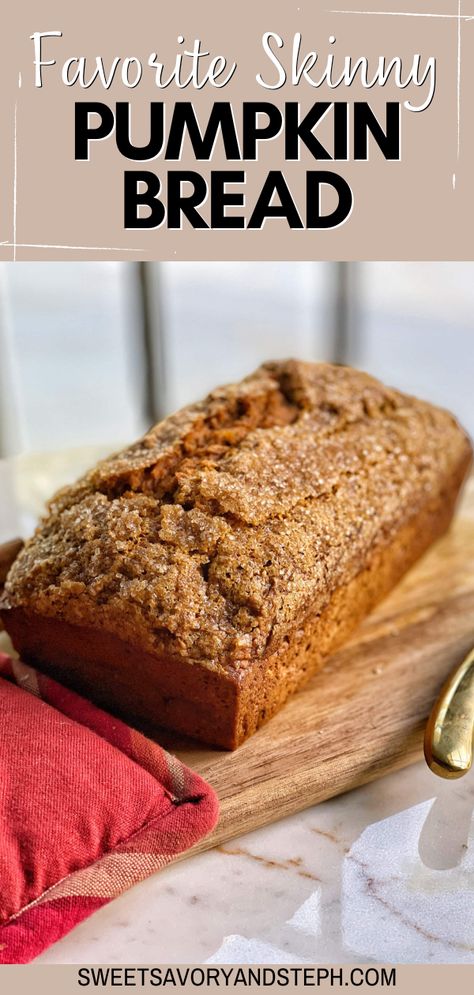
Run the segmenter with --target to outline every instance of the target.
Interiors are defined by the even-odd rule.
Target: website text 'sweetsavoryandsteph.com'
[[[77,973],[77,984],[82,987],[163,987],[180,988],[186,985],[199,988],[206,987],[238,988],[243,987],[262,987],[266,988],[294,986],[303,988],[322,987],[397,987],[397,969],[391,966],[370,967],[356,967],[294,966],[276,967],[206,966],[202,967],[81,967]]]

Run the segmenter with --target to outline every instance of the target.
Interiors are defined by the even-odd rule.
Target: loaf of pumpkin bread
[[[97,465],[78,482],[54,495],[46,516],[11,567],[0,604],[4,624],[23,659],[52,674],[113,711],[142,726],[165,726],[218,746],[233,749],[277,711],[437,537],[447,528],[472,455],[469,441],[453,417],[445,411],[387,388],[364,373],[338,366],[290,361],[266,363],[241,383],[214,390],[206,399],[156,424],[140,441]]]

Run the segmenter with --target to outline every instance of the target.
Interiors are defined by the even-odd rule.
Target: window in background
[[[24,430],[21,448],[38,451],[93,444],[117,445],[138,435],[146,426],[144,412],[151,407],[145,395],[144,342],[137,267],[125,262],[4,264],[4,293],[9,319],[9,341],[17,373],[19,404]],[[334,292],[334,270],[330,263],[182,263],[149,264],[147,274],[151,289],[151,374],[160,413],[166,413],[196,399],[220,383],[237,379],[249,373],[264,359],[290,357],[333,359],[331,309]]]
[[[4,264],[2,289],[4,293],[8,339],[16,375],[20,420],[23,427],[22,449],[40,451],[87,444],[106,443],[115,444],[132,438],[142,430],[139,377],[142,343],[134,328],[133,267],[123,263],[104,262],[58,263],[33,263]]]
[[[342,287],[348,270],[330,263],[178,262],[149,265],[147,272],[153,292],[150,333],[159,345],[153,352],[160,410],[166,413],[202,396],[217,384],[241,378],[267,358],[333,359],[339,341],[340,358],[368,370],[388,383],[450,407],[474,435],[474,406],[471,399],[474,362],[474,268],[472,264],[369,263],[352,266],[346,285],[349,295],[337,297],[336,274]],[[3,291],[8,336],[0,336],[0,363],[10,358],[17,380],[23,449],[41,451],[87,445],[113,447],[136,437],[145,427],[144,335],[138,295],[138,267],[125,262],[3,264]],[[9,376],[3,376],[0,412],[2,430],[9,430],[7,418]]]
[[[334,291],[332,265],[327,263],[284,262],[280,263],[246,262],[186,263],[163,263],[161,271],[163,327],[166,331],[164,345],[168,389],[167,408],[176,408],[197,399],[217,385],[239,379],[252,371],[264,360],[295,356],[305,359],[330,359],[333,355],[333,332],[330,311]]]
[[[358,275],[359,298],[357,330],[350,339],[347,361],[360,366],[390,384],[448,408],[456,414],[469,432],[474,435],[473,377],[474,373],[474,263],[361,263]]]

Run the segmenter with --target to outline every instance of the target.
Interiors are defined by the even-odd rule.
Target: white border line
[[[457,37],[457,159],[460,160],[460,132],[461,110],[461,4],[462,0],[458,0],[458,14]]]
[[[17,261],[17,248],[49,249],[94,252],[133,253],[143,254],[146,250],[139,248],[100,246],[70,245],[60,244],[22,243],[17,242],[17,218],[18,196],[18,129],[17,125],[18,109],[18,100],[14,106],[14,122],[13,173],[13,228],[12,241],[6,240],[0,242],[0,247],[13,247],[13,261]],[[19,78],[19,86],[21,86],[21,72]]]
[[[460,160],[460,128],[461,106],[461,22],[474,21],[474,15],[462,14],[461,7],[462,0],[458,0],[458,14],[396,11],[332,9],[328,13],[344,15],[362,15],[446,19],[457,20],[457,159]],[[18,105],[16,101],[14,109],[14,164],[13,187],[13,242],[6,241],[0,242],[1,247],[13,247],[13,260],[16,261],[16,248],[61,249],[75,251],[122,252],[141,253],[145,251],[141,249],[95,246],[75,246],[56,244],[18,243],[16,238],[17,230],[17,112]],[[452,175],[453,191],[456,186],[456,174]],[[19,86],[21,86],[21,74],[19,74]]]
[[[462,37],[461,22],[474,21],[474,15],[462,14],[462,0],[458,0],[458,8],[457,13],[440,13],[397,11],[332,9],[328,13],[348,15],[352,14],[357,15],[424,18],[457,20],[457,65],[456,88],[457,120],[457,135],[456,156],[458,163],[460,159],[461,137],[461,41]],[[456,174],[455,171],[452,175],[452,190],[456,190]]]
[[[17,111],[18,105],[15,101],[14,114],[14,161],[13,184],[13,261],[16,261],[16,247],[17,225]]]
[[[450,19],[468,21],[474,20],[474,15],[465,14],[433,13],[390,11],[332,9],[327,12],[334,14],[347,14],[362,15],[385,16],[396,16],[441,19]]]
[[[14,242],[6,240],[0,242],[0,247],[27,248],[50,249],[65,249],[83,251],[96,251],[119,252],[142,253],[146,252],[146,249],[125,247],[95,246],[53,244],[25,243]]]

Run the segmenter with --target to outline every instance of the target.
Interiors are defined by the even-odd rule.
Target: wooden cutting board
[[[343,650],[336,654],[312,681],[288,702],[281,712],[233,754],[209,749],[190,748],[172,736],[164,744],[211,783],[220,797],[221,815],[217,830],[197,848],[205,849],[355,787],[421,759],[425,721],[446,675],[474,645],[474,480],[470,481],[451,531],[431,549],[381,605],[367,619]]]
[[[362,625],[350,641],[303,690],[292,698],[279,714],[234,753],[197,747],[171,734],[160,735],[160,742],[206,778],[214,786],[220,799],[221,815],[216,831],[195,849],[206,849],[421,759],[423,731],[430,708],[447,674],[474,645],[474,479],[469,482],[453,526]],[[7,648],[3,632],[2,648]]]

